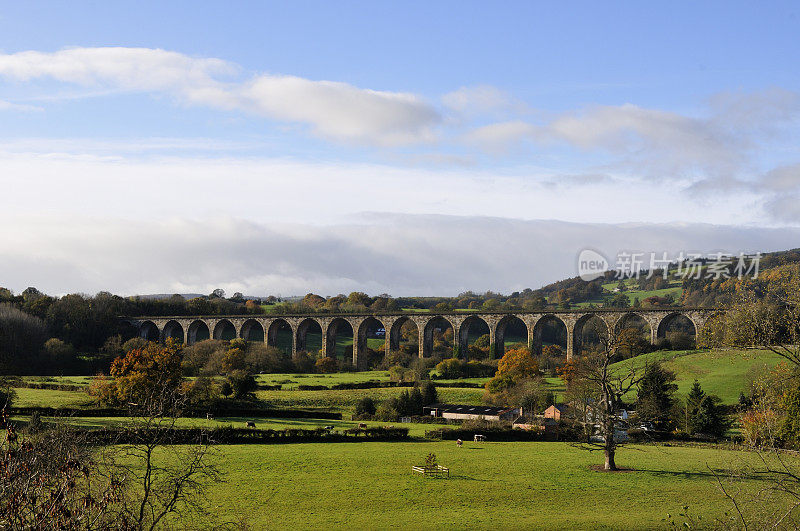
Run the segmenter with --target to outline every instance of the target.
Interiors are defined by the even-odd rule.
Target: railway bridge
[[[335,356],[336,334],[349,328],[352,332],[353,344],[353,366],[365,367],[368,331],[383,330],[385,353],[399,348],[402,326],[409,321],[415,325],[418,335],[418,356],[427,357],[432,355],[434,330],[452,327],[455,345],[463,352],[467,350],[470,328],[475,325],[488,328],[491,345],[497,358],[504,353],[506,333],[512,322],[515,330],[526,330],[528,345],[535,349],[542,348],[542,332],[547,324],[554,325],[566,332],[566,355],[568,360],[580,352],[584,325],[594,317],[599,318],[600,326],[610,335],[616,334],[632,321],[639,323],[643,321],[649,328],[651,344],[665,336],[669,326],[677,320],[697,334],[710,316],[725,310],[702,308],[672,307],[668,308],[651,308],[563,310],[535,312],[469,312],[415,313],[410,312],[313,314],[210,316],[145,316],[124,318],[139,330],[140,336],[157,342],[171,337],[189,345],[204,339],[226,339],[241,338],[251,341],[263,341],[272,346],[277,346],[278,331],[283,330],[291,333],[291,356],[306,350],[308,330],[319,328],[322,337],[321,348],[322,356]]]

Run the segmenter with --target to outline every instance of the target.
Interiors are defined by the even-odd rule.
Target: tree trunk
[[[615,461],[615,449],[610,449],[606,446],[605,453],[605,467],[604,465],[605,470],[614,471],[618,470]]]

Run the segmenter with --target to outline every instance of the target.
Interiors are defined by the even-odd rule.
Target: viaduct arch
[[[216,316],[185,316],[129,317],[123,318],[138,328],[141,338],[163,341],[171,337],[190,344],[209,338],[222,339],[242,338],[248,340],[263,341],[272,346],[277,346],[277,332],[282,329],[291,331],[291,357],[307,349],[307,335],[310,329],[319,329],[322,339],[321,350],[323,356],[335,356],[335,339],[337,330],[351,328],[353,336],[352,362],[355,367],[364,368],[366,364],[367,329],[376,327],[385,330],[384,350],[387,354],[400,345],[401,326],[407,321],[415,323],[419,336],[418,357],[431,357],[433,350],[433,335],[438,322],[453,327],[454,342],[462,352],[466,352],[469,326],[482,321],[488,328],[494,357],[503,356],[507,328],[511,322],[524,325],[529,346],[534,349],[541,348],[541,332],[545,323],[551,321],[566,329],[566,356],[568,360],[580,352],[580,336],[583,325],[596,316],[610,335],[616,333],[622,325],[632,318],[641,319],[649,326],[651,344],[665,336],[669,324],[679,320],[698,333],[708,319],[724,310],[704,308],[622,309],[560,310],[541,312],[504,312],[390,313]]]

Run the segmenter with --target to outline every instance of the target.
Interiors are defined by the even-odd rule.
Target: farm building
[[[423,414],[441,418],[467,420],[472,419],[481,420],[498,421],[503,420],[512,421],[521,415],[521,408],[489,406],[479,406],[448,404],[433,404],[423,409]]]
[[[562,416],[567,414],[569,407],[563,404],[561,405],[551,405],[544,411],[543,416],[550,419],[557,421],[561,420]]]

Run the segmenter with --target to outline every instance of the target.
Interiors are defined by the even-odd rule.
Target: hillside
[[[614,364],[618,368],[633,365],[643,365],[649,361],[662,361],[664,367],[674,372],[677,377],[678,395],[685,396],[696,379],[707,393],[719,396],[725,404],[735,404],[738,400],[740,392],[746,392],[752,375],[759,369],[765,367],[772,368],[783,359],[770,351],[709,350],[711,351],[658,351],[642,355]]]

